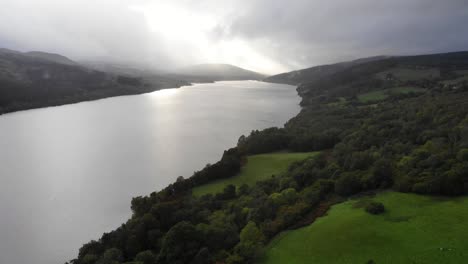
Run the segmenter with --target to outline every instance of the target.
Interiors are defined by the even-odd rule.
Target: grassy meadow
[[[468,81],[468,73],[467,75],[460,77],[450,80],[448,80],[442,81],[443,84],[450,85],[455,85],[461,83],[465,81]]]
[[[378,90],[380,91],[375,91],[366,93],[359,95],[358,96],[358,100],[363,103],[366,103],[376,101],[380,101],[385,99],[389,96],[388,95],[385,90]]]
[[[388,89],[375,91],[358,95],[357,97],[360,102],[365,103],[380,101],[387,99],[390,95],[406,94],[413,93],[422,93],[426,91],[425,89],[421,88],[405,86],[400,86],[402,87],[397,87]]]
[[[377,78],[385,79],[387,75],[387,74],[391,74],[396,78],[402,81],[408,81],[424,79],[431,79],[440,77],[440,70],[436,68],[428,68],[420,69],[400,67],[396,67],[398,68],[393,68],[386,71],[381,72],[377,74]]]
[[[259,262],[263,264],[292,264],[313,263],[336,264],[374,263],[378,264],[409,263],[422,263],[426,264],[439,263],[465,263],[468,258],[468,197],[454,198],[441,198],[394,192],[383,192],[372,198],[363,198],[355,199],[333,206],[326,216],[320,218],[309,226],[296,230],[283,232],[267,245],[264,255]],[[386,212],[380,215],[371,215],[364,210],[363,205],[367,200],[381,201],[385,206]]]
[[[257,181],[269,178],[273,175],[278,175],[287,170],[290,164],[296,161],[304,160],[309,157],[315,156],[318,152],[308,152],[304,153],[278,153],[254,155],[247,157],[247,164],[243,167],[238,175],[230,178],[220,180],[207,184],[199,186],[193,189],[193,194],[196,196],[200,196],[205,194],[221,192],[226,185],[232,184],[238,187],[243,184],[252,185],[256,183]]]

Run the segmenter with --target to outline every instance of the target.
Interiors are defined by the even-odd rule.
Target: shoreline
[[[169,87],[164,87],[139,91],[124,93],[104,95],[97,95],[93,94],[85,96],[82,98],[69,98],[61,100],[54,102],[42,104],[43,103],[32,103],[28,106],[20,106],[12,110],[8,110],[4,111],[0,106],[0,116],[26,111],[32,110],[43,109],[62,106],[102,100],[110,98],[125,96],[130,96],[147,94],[163,90],[172,89],[179,89],[184,87],[188,87],[199,84],[210,84],[219,82],[240,81],[255,81],[269,83],[274,83],[261,80],[252,80],[221,80],[201,82],[193,82],[181,83],[177,85]]]
[[[116,97],[138,95],[145,94],[167,89],[178,89],[185,86],[192,86],[191,82],[189,85],[185,84],[173,87],[167,87],[142,91],[131,92],[127,93],[114,94],[104,95],[88,95],[88,97],[84,96],[84,98],[69,98],[54,102],[42,104],[43,103],[33,103],[28,106],[23,106],[25,107],[20,106],[12,110],[8,110],[4,111],[0,107],[0,116],[31,110],[51,108],[52,107],[57,107],[61,106],[81,103],[95,101]]]

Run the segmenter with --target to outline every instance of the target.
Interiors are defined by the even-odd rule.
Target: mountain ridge
[[[203,63],[184,67],[174,70],[167,75],[172,76],[195,82],[216,81],[241,80],[261,80],[266,77],[266,75],[256,72],[239,67],[234,65],[221,63]]]
[[[67,65],[74,65],[76,66],[80,64],[72,60],[65,56],[55,53],[51,53],[39,51],[30,51],[23,54],[25,54],[32,57],[38,58],[49,61]]]
[[[269,76],[262,80],[267,82],[280,83],[295,85],[299,85],[304,83],[317,81],[323,78],[328,78],[341,71],[346,70],[354,66],[360,65],[364,65],[369,63],[387,61],[391,61],[399,63],[411,62],[413,64],[418,61],[424,64],[430,60],[434,63],[443,63],[443,61],[438,61],[437,58],[442,58],[448,61],[447,57],[458,56],[463,56],[468,54],[468,51],[452,51],[454,52],[449,52],[429,54],[409,55],[382,55],[363,58],[354,60],[322,65],[315,66]]]
[[[296,85],[304,81],[309,80],[314,80],[323,76],[324,75],[330,75],[344,69],[351,67],[355,65],[372,61],[379,60],[392,57],[393,56],[378,55],[380,56],[375,56],[357,59],[356,60],[346,61],[329,64],[319,65],[306,68],[278,74],[269,76],[263,80],[269,82],[273,82]]]

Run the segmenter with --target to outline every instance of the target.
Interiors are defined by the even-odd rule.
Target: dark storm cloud
[[[242,36],[249,39],[263,39],[275,46],[275,58],[288,65],[295,66],[318,64],[365,56],[386,54],[390,55],[461,50],[468,49],[468,0],[435,1],[431,0],[397,0],[389,1],[357,0],[311,1],[301,0],[289,1],[271,0],[256,1],[248,11],[234,22],[231,29],[231,34]]]
[[[171,1],[129,0],[45,0],[41,1],[25,0],[3,0],[0,12],[0,45],[23,50],[42,50],[62,53],[77,58],[102,58],[123,61],[135,61],[152,64],[162,68],[176,65],[208,62],[225,62],[254,67],[269,73],[356,58],[383,54],[392,55],[468,50],[468,0],[397,0],[387,1],[365,0],[223,0],[175,0]],[[208,21],[209,27],[195,27]],[[166,9],[173,13],[167,14]]]

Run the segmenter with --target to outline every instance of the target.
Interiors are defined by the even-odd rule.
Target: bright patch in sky
[[[214,28],[216,25],[215,19],[207,15],[196,14],[180,7],[178,7],[169,3],[163,3],[159,4],[153,4],[147,7],[141,7],[136,9],[143,12],[152,31],[161,34],[170,39],[177,40],[187,39],[191,37],[195,37],[199,38]]]
[[[186,53],[174,54],[170,55],[174,57],[182,64],[187,61],[191,61],[191,64],[206,63],[226,63],[267,74],[282,72],[287,70],[282,66],[256,50],[245,41],[234,37],[216,38],[214,32],[220,28],[219,18],[211,14],[205,13],[199,13],[187,9],[174,3],[155,3],[145,6],[132,7],[131,9],[143,13],[150,29],[152,34],[160,35],[159,41],[163,41],[168,52],[180,50],[193,50],[194,54],[188,58]]]

